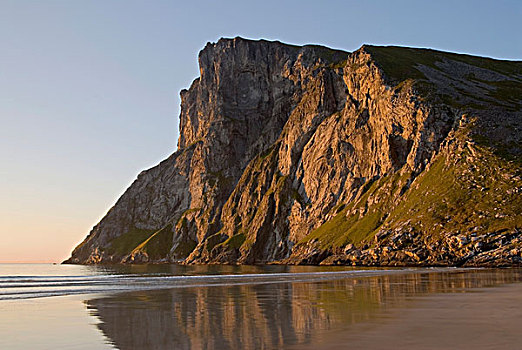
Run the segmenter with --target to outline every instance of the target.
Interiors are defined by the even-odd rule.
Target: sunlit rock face
[[[72,253],[69,263],[146,262],[223,263],[255,264],[270,262],[309,264],[403,265],[517,265],[522,261],[521,207],[520,186],[522,64],[421,49],[365,46],[352,53],[315,46],[294,46],[273,42],[234,38],[208,44],[199,54],[200,77],[181,93],[180,134],[177,151],[156,167],[143,171],[91,233]]]

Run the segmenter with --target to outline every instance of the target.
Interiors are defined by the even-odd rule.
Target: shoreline
[[[505,262],[500,264],[489,263],[479,264],[450,264],[438,263],[432,264],[395,262],[388,264],[366,264],[340,263],[336,261],[327,262],[323,261],[316,263],[291,263],[279,261],[267,262],[256,264],[247,264],[227,262],[212,262],[204,263],[196,262],[188,263],[167,261],[131,262],[111,262],[89,263],[71,262],[67,260],[60,263],[51,263],[54,265],[67,265],[90,266],[135,266],[158,265],[196,266],[322,266],[355,267],[378,268],[410,268],[414,267],[421,268],[462,268],[466,269],[479,268],[518,268],[522,267],[522,257],[519,261],[510,263]]]
[[[74,334],[82,333],[85,349],[102,348],[107,344],[126,349],[142,348],[220,349],[233,348],[251,349],[266,348],[316,350],[355,348],[385,349],[394,348],[412,348],[426,350],[445,348],[474,349],[508,349],[521,342],[522,333],[516,331],[522,311],[522,269],[445,268],[394,268],[382,269],[359,267],[293,266],[268,266],[264,268],[234,266],[176,266],[142,265],[135,268],[126,266],[122,268],[45,266],[39,270],[47,273],[41,281],[43,286],[53,281],[62,281],[66,276],[62,272],[67,270],[72,286],[64,286],[64,292],[75,290],[75,281],[80,280],[88,287],[107,281],[107,287],[94,292],[0,302],[0,325],[5,334],[0,343],[0,348],[25,349],[37,344],[55,348],[68,348],[76,346],[79,338],[63,335],[64,327]],[[25,267],[19,281],[12,281],[14,273],[6,270],[6,283],[20,283],[26,278]],[[25,337],[28,324],[32,330],[33,338]],[[207,332],[210,323],[220,332]],[[476,333],[483,338],[481,342],[475,339]],[[113,290],[125,286],[131,289]],[[13,325],[13,314],[18,321]],[[38,275],[36,266],[31,269]],[[500,346],[490,346],[492,341]]]
[[[186,288],[195,288],[267,285],[294,283],[313,283],[349,279],[355,279],[376,278],[395,275],[448,273],[453,274],[471,272],[473,269],[443,268],[390,268],[384,269],[376,268],[346,269],[342,267],[336,269],[301,271],[263,271],[235,273],[231,271],[217,274],[182,274],[166,276],[155,276],[135,277],[131,275],[130,279],[108,284],[102,289],[91,289],[98,285],[98,281],[91,281],[92,285],[86,283],[83,289],[68,289],[62,290],[59,285],[54,289],[46,289],[47,280],[43,280],[42,291],[31,291],[27,292],[23,290],[5,293],[0,293],[0,302],[46,299],[56,297],[95,295],[104,294],[108,296],[124,293],[142,292]],[[41,276],[52,280],[55,276]],[[15,282],[23,285],[25,281]],[[98,276],[94,275],[89,278],[95,278]],[[27,278],[20,275],[21,279]],[[0,292],[2,288],[0,283]]]

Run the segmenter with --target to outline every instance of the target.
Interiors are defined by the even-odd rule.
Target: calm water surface
[[[434,349],[443,347],[517,349],[522,339],[518,330],[522,314],[522,271],[518,269],[361,269],[349,268],[264,266],[260,267],[151,265],[129,266],[90,266],[27,264],[0,264],[0,349],[300,349],[340,349],[408,347],[422,349]]]

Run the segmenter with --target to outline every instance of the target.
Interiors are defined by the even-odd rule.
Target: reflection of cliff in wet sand
[[[461,292],[474,288],[492,287],[522,281],[521,270],[479,270],[460,273],[417,273],[359,278],[352,278],[314,283],[292,283],[196,288],[184,288],[120,294],[112,297],[93,299],[86,302],[92,313],[98,316],[101,322],[97,327],[120,349],[164,348],[179,349],[268,349],[294,346],[300,348],[333,342],[335,348],[353,341],[360,344],[367,344],[366,332],[370,332],[375,345],[379,344],[377,329],[394,323],[404,311],[410,314],[405,325],[414,325],[418,317],[425,327],[429,327],[431,319],[419,311],[418,303],[411,297],[424,296],[434,293],[446,293]],[[443,312],[446,319],[451,320],[460,313],[480,302],[481,315],[486,315],[490,306],[501,307],[504,301],[471,296],[468,303],[460,304],[463,299],[453,294],[436,296],[445,309],[436,311]],[[495,331],[495,327],[479,327],[472,330],[480,331],[484,336]],[[516,304],[511,304],[514,314],[520,315],[520,293]],[[409,340],[414,343],[423,340],[412,333]],[[469,337],[465,325],[460,325],[459,332]],[[386,337],[391,337],[393,332],[388,331]],[[371,328],[363,326],[371,322]],[[506,315],[505,323],[511,319]]]

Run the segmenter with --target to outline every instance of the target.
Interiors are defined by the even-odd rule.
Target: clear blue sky
[[[67,257],[74,246],[81,241],[141,170],[152,166],[175,150],[178,134],[179,90],[188,87],[197,74],[197,52],[209,41],[214,42],[221,37],[236,37],[275,39],[296,44],[315,43],[353,51],[365,43],[428,47],[500,58],[522,59],[522,1],[316,1],[150,1],[106,0],[90,1],[0,0],[0,261],[58,261]]]

